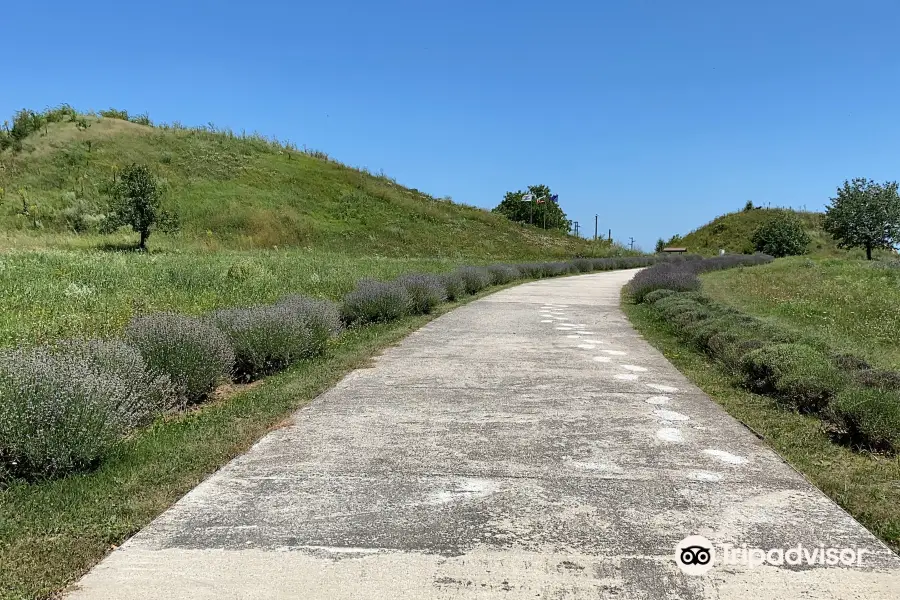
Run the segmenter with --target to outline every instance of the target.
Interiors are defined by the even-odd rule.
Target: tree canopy
[[[824,227],[838,242],[839,246],[843,248],[860,247],[865,249],[867,259],[871,260],[873,249],[881,248],[890,249],[900,243],[900,199],[897,182],[887,182],[880,184],[865,178],[856,178],[840,186],[826,211]]]
[[[550,188],[545,185],[531,185],[524,191],[520,190],[507,192],[502,201],[492,212],[502,214],[514,222],[526,223],[545,229],[556,229],[567,232],[571,229],[572,223],[561,208],[558,202],[553,200]],[[531,200],[525,200],[526,194],[531,194]]]
[[[804,254],[811,240],[802,223],[797,217],[791,214],[778,214],[767,222],[758,227],[750,238],[756,250],[775,257],[791,256]]]

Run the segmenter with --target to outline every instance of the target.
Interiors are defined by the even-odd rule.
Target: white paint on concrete
[[[722,474],[715,472],[708,471],[702,470],[694,471],[689,474],[689,478],[697,481],[708,482],[720,482],[723,478]]]
[[[615,377],[616,379],[624,381],[636,381],[639,376],[635,374],[629,373],[624,374],[616,374]]]
[[[727,463],[737,465],[745,464],[749,461],[747,458],[729,453],[729,452],[716,449],[709,449],[709,448],[702,451],[706,454]]]
[[[544,323],[552,323],[553,321],[549,319],[545,320],[542,320],[539,322]]]
[[[582,330],[577,332],[580,334],[583,335],[594,335],[594,332],[590,331]]]
[[[657,439],[665,442],[676,443],[682,443],[684,440],[681,431],[675,428],[662,428],[657,431],[656,434]]]
[[[660,409],[655,411],[654,410],[654,414],[661,419],[669,421],[685,421],[689,420],[689,416],[673,411]]]
[[[596,348],[596,345],[592,343],[581,343],[583,344],[578,344],[578,348],[587,350],[591,350]]]
[[[596,362],[605,363],[611,362],[611,358],[607,356],[595,356],[591,359]]]
[[[611,355],[618,356],[622,356],[627,355],[627,352],[618,350],[608,349],[604,349],[603,352],[604,352]]]
[[[671,399],[670,397],[661,395],[653,396],[645,400],[646,403],[657,405],[664,405],[669,403]]]
[[[580,339],[580,336],[576,334],[572,334],[565,336],[570,339]]]
[[[624,364],[620,366],[627,370],[629,370],[635,372],[646,372],[648,369],[645,367],[628,364]]]
[[[663,392],[672,393],[677,392],[678,388],[671,386],[658,384],[648,383],[647,386],[655,390]]]

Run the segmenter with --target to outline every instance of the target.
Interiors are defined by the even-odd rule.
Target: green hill
[[[42,113],[56,115],[56,122],[40,122],[0,153],[0,228],[7,246],[57,244],[64,233],[70,244],[95,245],[107,202],[104,192],[118,168],[136,161],[148,165],[166,185],[165,205],[179,216],[182,228],[177,235],[151,237],[151,247],[174,246],[235,249],[303,247],[353,254],[475,258],[541,258],[602,253],[601,245],[566,235],[514,224],[501,216],[403,187],[388,177],[342,165],[320,152],[306,151],[278,141],[211,128],[187,128],[177,125],[152,126],[146,117],[135,119],[80,115],[65,107]]]
[[[668,245],[686,247],[688,251],[703,254],[716,254],[722,248],[728,252],[743,253],[751,253],[755,250],[750,238],[759,226],[780,214],[790,213],[800,219],[811,239],[808,249],[809,254],[824,256],[848,256],[846,251],[838,249],[835,240],[822,229],[823,213],[798,211],[778,208],[773,209],[753,208],[755,209],[725,214],[682,237],[677,236],[668,241]]]

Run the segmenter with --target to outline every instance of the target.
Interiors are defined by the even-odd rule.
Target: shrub
[[[55,349],[44,347],[0,351],[0,466],[10,474],[32,479],[44,476],[53,476],[91,467],[131,428],[148,420],[167,406],[172,396],[167,379],[148,375],[136,350],[121,342],[74,342]]]
[[[594,263],[591,259],[585,258],[576,258],[569,262],[577,272],[586,273],[590,272],[594,270]]]
[[[854,373],[854,379],[860,385],[869,388],[891,391],[900,391],[900,372],[888,370],[876,369],[863,369]]]
[[[800,344],[774,344],[753,351],[745,355],[741,362],[741,369],[745,377],[745,382],[751,389],[760,393],[771,394],[791,406],[803,412],[822,410],[843,384],[839,371],[832,365],[827,356],[807,346]]]
[[[652,304],[661,299],[672,295],[676,293],[675,290],[667,289],[658,289],[653,291],[646,294],[643,298],[644,303]]]
[[[852,387],[839,392],[830,404],[827,414],[828,418],[842,429],[855,442],[873,449],[895,452],[900,450],[900,392]]]
[[[411,301],[409,294],[403,286],[396,282],[383,282],[370,279],[361,279],[355,289],[344,297],[341,309],[341,320],[348,325],[361,324],[377,322],[386,322],[402,318],[410,313]]]
[[[780,257],[804,254],[811,239],[799,219],[792,215],[785,213],[776,216],[756,229],[751,238],[756,250],[775,257]]]
[[[330,332],[328,326],[315,327],[299,301],[271,306],[218,310],[210,314],[208,318],[226,335],[234,350],[234,378],[239,381],[251,381],[259,377],[279,371],[302,359],[318,355],[324,352]]]
[[[699,290],[701,284],[699,278],[691,272],[672,266],[658,265],[652,268],[637,273],[627,285],[626,289],[628,294],[637,302],[641,302],[648,293],[660,289],[679,291]]]
[[[225,334],[211,323],[194,317],[169,313],[157,313],[133,318],[126,328],[125,337],[139,349],[151,372],[169,376],[182,400],[189,403],[202,400],[224,380],[230,376],[235,360],[234,351]]]
[[[486,268],[480,267],[463,267],[457,270],[462,279],[466,293],[471,294],[477,293],[487,287],[491,284],[491,274]]]
[[[340,312],[336,304],[328,300],[315,299],[300,295],[288,295],[280,300],[277,305],[286,307],[303,318],[312,331],[313,335],[313,346],[317,355],[324,352],[329,338],[339,333],[341,328]]]
[[[466,295],[465,284],[462,275],[458,272],[444,273],[440,278],[444,288],[446,297],[448,301],[456,301]]]
[[[487,266],[490,275],[492,285],[501,285],[509,283],[518,279],[521,277],[521,271],[516,267],[511,265],[501,264]]]
[[[521,263],[521,264],[516,265],[523,278],[534,279],[540,278],[544,276],[544,268],[542,263]]]
[[[446,300],[448,296],[444,282],[437,276],[429,274],[410,274],[398,278],[397,282],[406,290],[410,298],[410,313],[415,314],[428,314],[438,305]]]

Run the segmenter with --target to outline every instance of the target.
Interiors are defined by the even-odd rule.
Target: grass
[[[685,375],[733,416],[757,433],[792,466],[887,544],[896,552],[900,551],[900,458],[857,452],[833,442],[823,428],[822,422],[815,417],[783,410],[770,398],[754,394],[741,388],[707,356],[686,346],[650,306],[623,301],[623,308],[636,329]],[[755,271],[767,267],[755,267],[745,271]]]
[[[489,211],[435,197],[400,185],[388,177],[344,165],[320,153],[299,151],[289,146],[226,131],[147,126],[118,119],[89,117],[87,130],[79,130],[74,123],[60,122],[26,138],[24,151],[0,151],[0,248],[55,245],[96,247],[107,243],[136,242],[136,235],[107,238],[90,233],[97,228],[91,225],[84,235],[71,235],[75,222],[92,223],[104,213],[107,200],[104,190],[118,169],[134,161],[148,165],[165,184],[164,206],[181,217],[181,233],[173,236],[151,235],[150,248],[233,249],[296,247],[342,252],[350,255],[421,256],[462,259],[493,258],[497,260],[564,257],[580,254],[591,255],[608,244],[519,225]]]
[[[812,254],[822,256],[848,256],[848,251],[838,249],[835,240],[824,231],[822,223],[824,215],[819,213],[776,208],[771,209],[759,208],[754,210],[729,213],[721,216],[682,237],[675,245],[686,247],[690,253],[717,254],[721,248],[733,253],[752,253],[755,249],[751,239],[757,228],[779,214],[790,213],[798,218],[811,238],[808,250]],[[858,251],[851,254],[863,256],[863,251]]]
[[[337,300],[352,289],[359,277],[390,278],[409,272],[446,272],[457,266],[459,261],[436,258],[391,258],[375,256],[355,256],[311,250],[273,250],[200,252],[171,252],[151,254],[64,250],[0,252],[0,346],[38,342],[78,336],[105,336],[119,333],[133,314],[165,310],[194,314],[225,307],[270,303],[292,293]]]
[[[791,257],[749,269],[738,269],[708,273],[701,276],[704,294],[715,300],[775,323],[783,328],[823,340],[832,348],[855,354],[882,368],[900,369],[900,313],[897,309],[897,300],[900,296],[900,263],[881,261],[818,259]]]
[[[287,416],[336,383],[348,371],[365,365],[370,357],[437,316],[460,304],[442,304],[433,315],[406,318],[396,322],[348,330],[336,339],[325,357],[302,362],[282,373],[242,388],[188,413],[160,421],[136,434],[94,472],[33,484],[19,483],[0,491],[0,593],[1,599],[46,598],[75,580],[111,550],[131,536],[228,460],[243,452],[268,431],[288,423]]]

